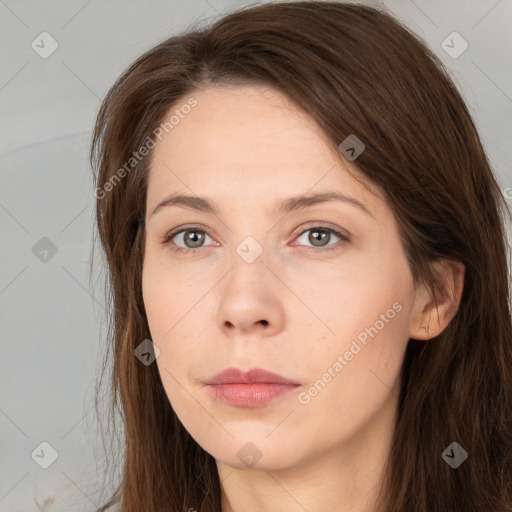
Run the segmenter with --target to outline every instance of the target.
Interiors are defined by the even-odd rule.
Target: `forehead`
[[[198,103],[167,132],[152,150],[148,189],[148,206],[157,203],[163,195],[185,190],[189,195],[205,195],[211,197],[225,197],[228,189],[253,204],[271,196],[276,199],[299,193],[315,192],[319,189],[337,191],[354,196],[365,205],[371,201],[367,191],[351,174],[362,174],[348,161],[341,162],[331,144],[315,121],[298,109],[280,92],[262,85],[245,85],[241,86],[213,86],[191,94]],[[170,109],[170,114],[187,102],[185,98]]]
[[[179,120],[168,133],[164,133],[153,152],[153,157],[156,164],[170,158],[175,162],[185,161],[189,164],[215,156],[215,162],[210,163],[221,167],[224,162],[231,164],[237,161],[247,166],[252,159],[270,164],[275,161],[275,167],[287,161],[297,161],[301,155],[306,154],[317,159],[329,146],[320,129],[310,118],[293,106],[283,94],[273,89],[259,85],[245,85],[243,86],[211,86],[203,91],[196,91],[193,95],[198,104]],[[171,112],[187,101],[183,99],[171,108]]]

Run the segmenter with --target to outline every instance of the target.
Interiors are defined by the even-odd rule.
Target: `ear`
[[[441,288],[430,290],[422,283],[415,291],[415,298],[408,337],[419,340],[426,340],[436,337],[445,329],[456,314],[460,304],[464,284],[465,266],[461,262],[445,259],[434,261],[433,265],[440,278]]]

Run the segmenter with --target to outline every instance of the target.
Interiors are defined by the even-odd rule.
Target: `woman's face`
[[[384,437],[396,410],[400,370],[416,307],[414,284],[400,241],[397,225],[390,207],[351,176],[335,156],[316,123],[290,106],[279,92],[261,86],[213,87],[193,95],[198,104],[186,111],[153,150],[147,197],[145,260],[143,270],[143,294],[152,340],[161,352],[156,361],[170,403],[186,429],[203,448],[221,462],[237,468],[285,469],[342,450],[347,458],[356,449],[379,450],[378,436]],[[295,387],[272,384],[208,386],[204,383],[226,368],[269,370],[295,383]],[[335,193],[347,199],[308,203],[288,198]],[[178,194],[193,198],[174,202],[153,211],[162,201]],[[369,445],[368,432],[380,432]],[[167,234],[178,233],[164,244]],[[358,160],[344,164],[353,169]],[[269,400],[273,392],[282,393]]]

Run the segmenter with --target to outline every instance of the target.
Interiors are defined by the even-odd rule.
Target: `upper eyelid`
[[[333,234],[342,240],[352,238],[352,234],[345,229],[340,227],[327,225],[324,221],[311,221],[308,223],[301,225],[300,230],[294,234],[294,238],[301,236],[306,232],[316,228],[321,228],[333,232]],[[171,242],[173,238],[186,231],[201,231],[211,238],[214,238],[209,234],[208,230],[200,226],[194,225],[189,226],[183,226],[170,231],[164,235],[163,243]]]
[[[339,231],[347,236],[352,236],[350,232],[343,228],[336,226],[331,225],[323,221],[310,221],[300,225],[301,229],[297,234],[299,235],[308,230],[317,227],[326,229],[330,229],[335,231]],[[202,231],[209,235],[209,230],[198,225],[191,225],[189,226],[185,225],[185,226],[174,229],[169,230],[164,236],[165,237],[173,235],[174,236],[184,231],[189,230],[193,230]]]

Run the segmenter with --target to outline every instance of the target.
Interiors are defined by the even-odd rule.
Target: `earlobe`
[[[410,327],[409,337],[418,340],[428,340],[437,336],[447,327],[458,311],[462,296],[464,284],[465,267],[462,262],[444,259],[435,262],[436,271],[440,274],[440,287],[430,293],[426,286],[421,285],[417,292]]]

